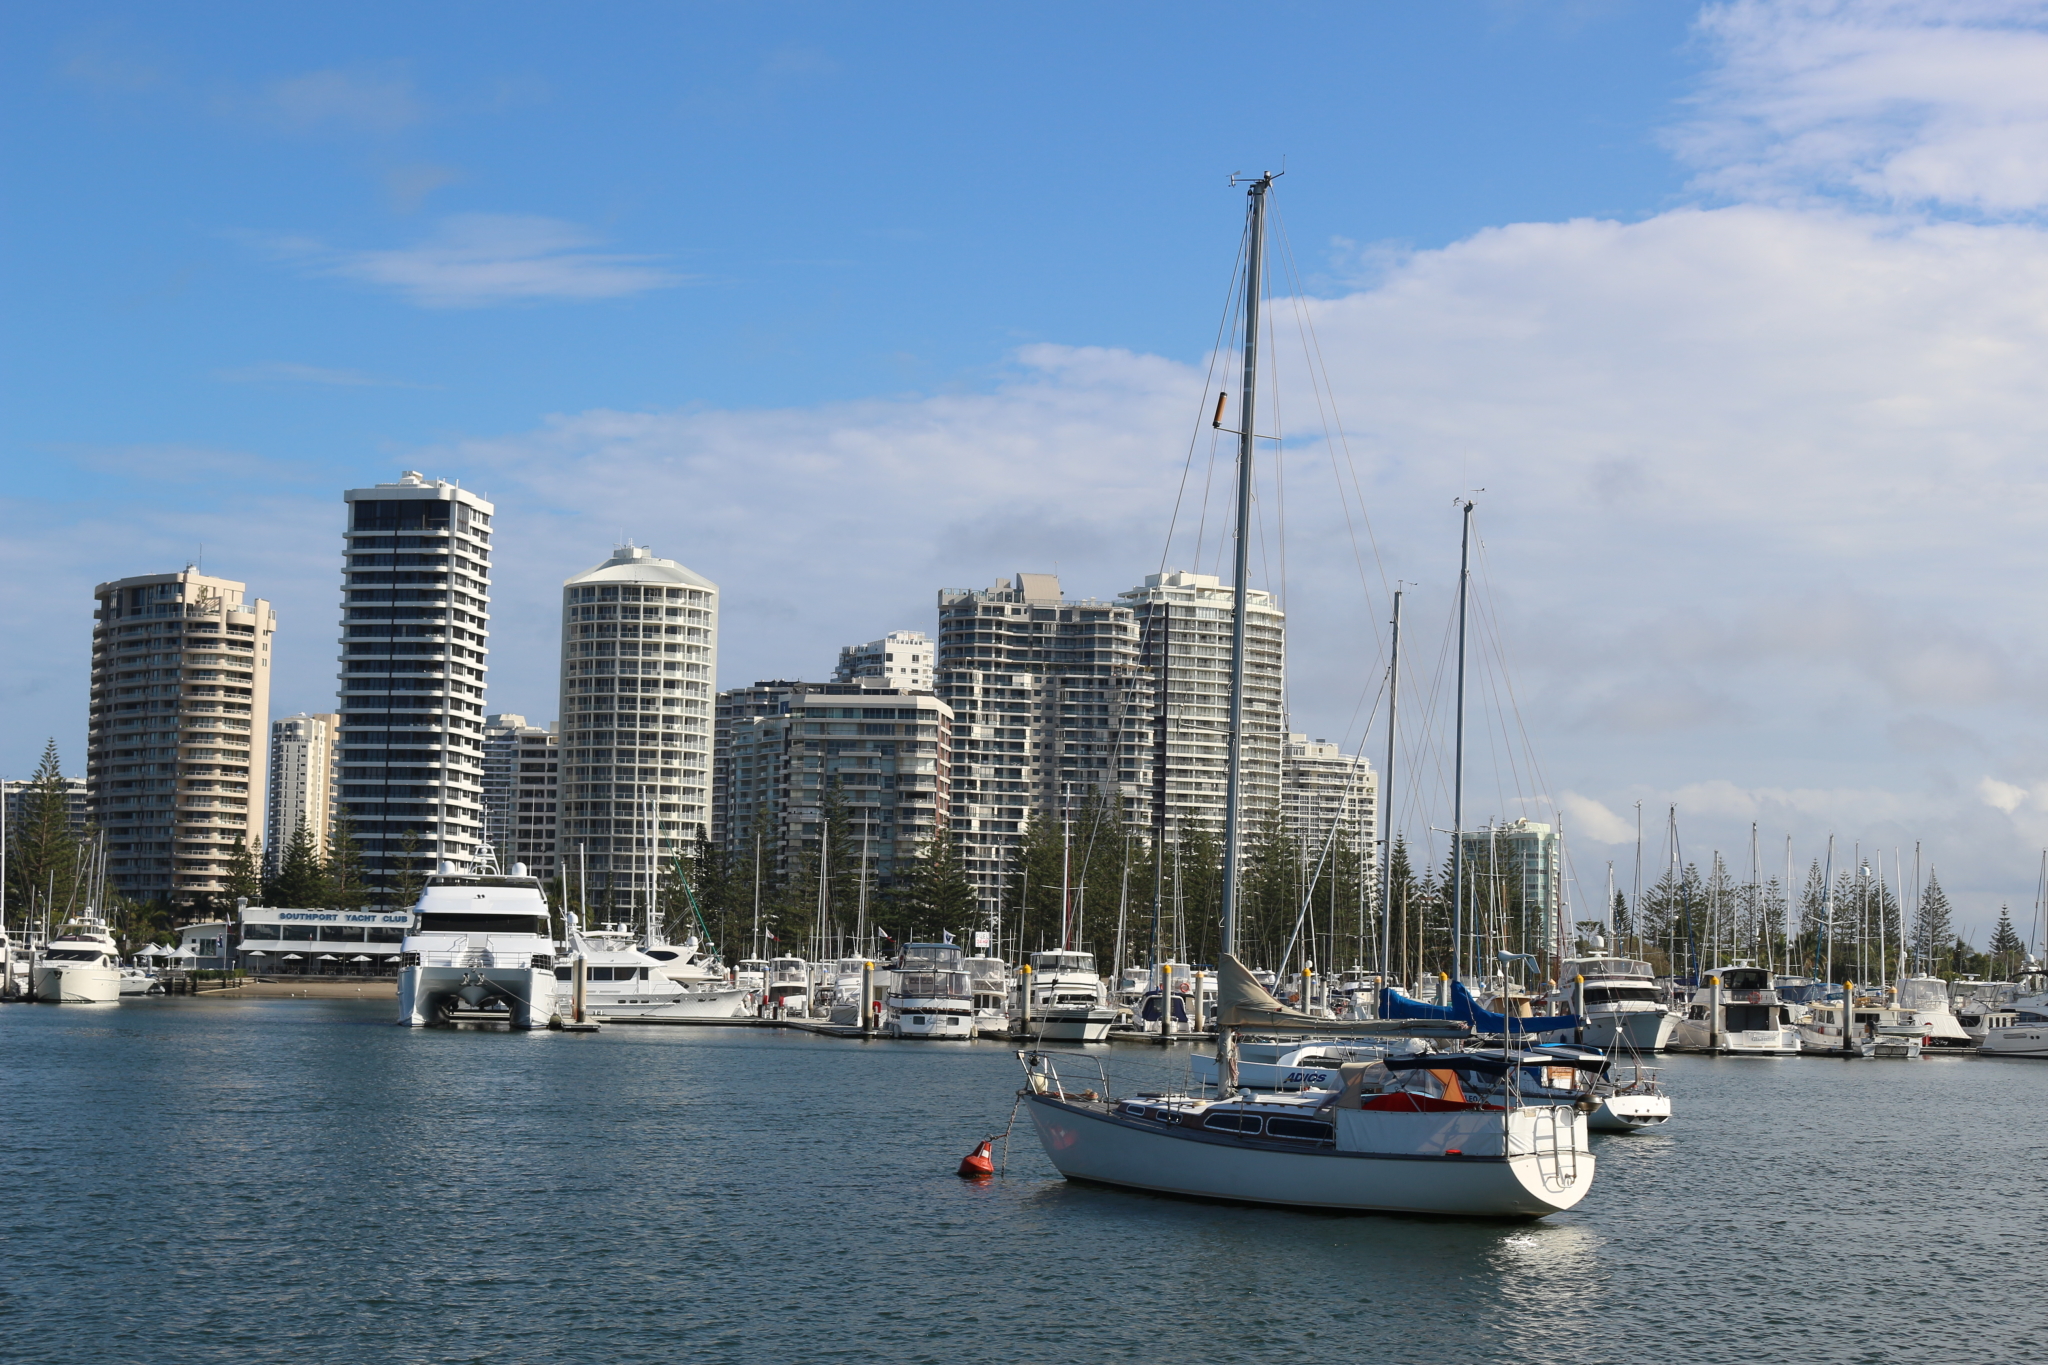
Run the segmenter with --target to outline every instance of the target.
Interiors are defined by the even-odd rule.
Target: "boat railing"
[[[1086,1053],[1045,1051],[1041,1049],[1025,1049],[1015,1053],[1025,1069],[1028,1089],[1033,1093],[1060,1099],[1095,1100],[1106,1098],[1110,1090],[1102,1059]],[[1059,1072],[1060,1062],[1068,1063],[1070,1070],[1082,1070],[1083,1076],[1072,1089]],[[1085,1085],[1085,1073],[1091,1067],[1093,1071],[1095,1084],[1091,1087]]]

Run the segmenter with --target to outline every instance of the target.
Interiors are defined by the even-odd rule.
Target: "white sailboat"
[[[1326,1209],[1484,1216],[1541,1216],[1573,1207],[1586,1195],[1596,1169],[1578,1102],[1521,1102],[1519,1059],[1466,1053],[1408,1059],[1414,1087],[1366,1098],[1366,1063],[1345,1064],[1341,1089],[1292,1095],[1239,1091],[1235,1045],[1240,1033],[1330,1037],[1467,1036],[1470,1027],[1453,1021],[1331,1020],[1286,1007],[1254,979],[1235,954],[1240,857],[1247,609],[1257,357],[1269,173],[1250,182],[1244,275],[1243,393],[1238,416],[1234,605],[1231,630],[1221,908],[1222,941],[1216,1014],[1218,1081],[1215,1097],[1111,1096],[1099,1063],[1041,1050],[1019,1052],[1027,1077],[1020,1097],[1050,1161],[1066,1178],[1187,1196]],[[1495,1105],[1466,1099],[1459,1073],[1483,1073],[1489,1065],[1505,1076],[1506,1099]],[[1059,1071],[1093,1065],[1099,1082],[1090,1087]]]

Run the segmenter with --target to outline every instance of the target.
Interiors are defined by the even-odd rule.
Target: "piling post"
[[[872,1037],[874,1029],[874,964],[872,960],[864,960],[862,966],[862,978],[860,1012],[860,1024],[861,1032],[864,1037]]]
[[[1160,988],[1161,992],[1160,1010],[1161,1014],[1161,1040],[1163,1044],[1171,1041],[1174,1030],[1171,1008],[1172,995],[1171,984],[1173,964],[1164,962],[1161,966]]]
[[[1583,1045],[1585,1029],[1585,977],[1581,974],[1575,976],[1573,992],[1573,1013],[1577,1022],[1574,1035],[1575,1043]]]
[[[1715,975],[1709,977],[1710,993],[1708,1051],[1716,1055],[1723,1050],[1724,1032],[1724,1002],[1721,978]]]
[[[1853,1001],[1854,986],[1852,981],[1845,980],[1842,984],[1843,990],[1843,997],[1841,1009],[1841,1055],[1848,1057],[1857,1055],[1854,1038],[1854,1019],[1855,1013]]]
[[[1019,970],[1021,1005],[1021,1024],[1023,1036],[1028,1039],[1032,1036],[1031,993],[1031,967],[1027,961]]]
[[[1203,994],[1204,990],[1204,973],[1198,970],[1194,973],[1192,995],[1194,1031],[1200,1033],[1206,1031],[1207,1023]]]
[[[585,1015],[587,991],[587,961],[580,953],[572,962],[572,1002],[573,1022],[580,1024],[586,1022]]]

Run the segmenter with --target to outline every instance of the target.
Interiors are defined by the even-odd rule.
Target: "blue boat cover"
[[[1455,981],[1451,983],[1452,1005],[1442,1006],[1419,1001],[1392,987],[1382,989],[1380,1007],[1381,1018],[1436,1019],[1456,1020],[1470,1024],[1475,1032],[1495,1034],[1518,1033],[1545,1033],[1576,1029],[1581,1026],[1580,1018],[1571,1015],[1550,1017],[1510,1019],[1499,1013],[1480,1008],[1465,985]]]

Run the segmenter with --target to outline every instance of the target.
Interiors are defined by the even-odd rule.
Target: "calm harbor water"
[[[1664,1132],[1599,1139],[1600,1180],[1579,1211],[1538,1223],[1466,1224],[1216,1206],[1068,1185],[1054,1175],[1021,1118],[1007,1179],[977,1186],[950,1174],[977,1138],[1006,1124],[1018,1070],[1003,1044],[854,1043],[780,1031],[613,1028],[597,1036],[397,1029],[388,1002],[174,1000],[101,1007],[0,1007],[1,1358],[35,1360],[449,1362],[884,1361],[899,1365],[995,1361],[1760,1361],[2039,1360],[2046,1352],[2048,1063],[1959,1058],[1906,1062],[1665,1058],[1679,1116]],[[1112,1065],[1131,1075],[1159,1054],[1117,1048]]]

